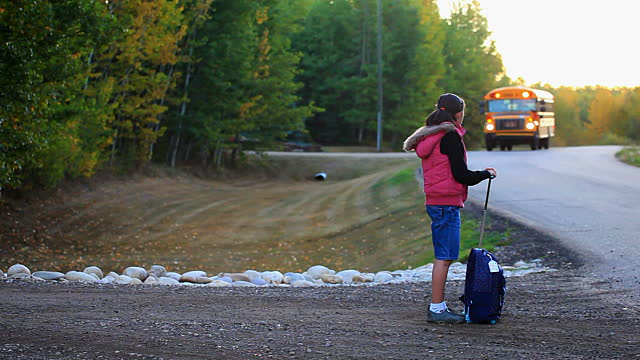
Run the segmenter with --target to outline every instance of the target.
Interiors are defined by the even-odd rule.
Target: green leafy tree
[[[302,94],[305,99],[313,99],[326,111],[316,115],[306,124],[318,141],[329,143],[358,144],[375,139],[378,107],[377,78],[377,2],[373,0],[351,1],[315,2],[305,22],[305,29],[296,39],[295,48],[304,53],[301,80],[306,84]],[[382,3],[383,41],[384,124],[386,136],[396,148],[401,138],[421,123],[430,106],[426,106],[428,96],[439,91],[438,81],[444,74],[442,51],[444,32],[437,8],[433,1],[402,0]]]
[[[446,74],[441,82],[442,88],[447,92],[455,93],[463,97],[466,101],[467,110],[465,112],[466,126],[470,130],[466,141],[468,145],[473,146],[480,143],[483,135],[482,127],[483,123],[478,104],[486,92],[494,88],[508,84],[501,58],[496,49],[494,41],[490,40],[487,19],[482,15],[479,2],[476,0],[466,3],[460,3],[455,6],[447,23],[447,28],[444,49]]]
[[[31,1],[13,0],[0,2],[0,188],[20,188],[23,182],[47,185],[53,185],[68,172],[90,174],[96,164],[82,154],[82,139],[83,125],[66,114],[77,114],[79,110],[72,104],[77,98],[88,69],[86,58],[91,48],[105,39],[101,34],[108,31],[110,25],[104,4],[96,1],[67,0],[59,1]]]
[[[254,103],[245,95],[248,85],[253,77],[252,63],[257,45],[256,18],[257,4],[251,1],[241,1],[219,0],[212,5],[211,19],[206,22],[198,36],[201,43],[195,50],[195,56],[200,59],[190,87],[190,112],[186,117],[188,125],[185,129],[184,154],[183,158],[188,158],[193,146],[201,153],[203,162],[207,162],[211,151],[221,147],[231,138],[251,129],[248,116],[243,117]]]
[[[164,101],[169,90],[175,86],[175,78],[171,68],[178,60],[178,44],[185,34],[187,26],[184,22],[183,9],[180,2],[164,0],[150,1],[133,1],[117,0],[110,3],[110,10],[118,22],[120,31],[114,33],[111,44],[106,51],[96,54],[96,70],[100,79],[91,86],[103,87],[102,82],[114,83],[113,92],[110,96],[109,103],[114,104],[114,115],[110,125],[113,130],[113,137],[111,151],[111,164],[115,166],[115,160],[119,159],[122,166],[128,169],[138,167],[148,162],[152,146],[165,129],[159,126],[160,117],[168,108]]]
[[[434,100],[442,92],[439,82],[444,77],[444,59],[443,54],[444,30],[443,23],[440,18],[438,8],[434,1],[426,0],[416,1],[395,2],[393,7],[389,8],[389,18],[392,37],[386,42],[385,51],[388,55],[389,64],[385,63],[385,69],[388,74],[385,78],[386,89],[385,104],[389,109],[389,113],[385,115],[385,132],[391,132],[391,149],[398,149],[402,140],[417,127],[423,125],[427,114],[434,110]]]
[[[297,93],[301,85],[295,79],[300,55],[292,51],[290,36],[298,31],[300,18],[305,12],[295,1],[240,1],[220,0],[213,4],[214,11],[209,21],[205,24],[201,33],[203,44],[196,49],[197,57],[201,59],[192,86],[191,109],[188,143],[194,143],[200,152],[202,161],[206,163],[212,151],[219,165],[222,148],[232,149],[232,163],[234,163],[243,138],[248,136],[262,142],[271,142],[289,130],[302,128],[303,120],[317,109],[312,105],[305,105],[299,101]]]
[[[325,111],[317,114],[306,122],[307,127],[316,140],[325,143],[351,143],[355,137],[362,139],[364,130],[368,123],[375,119],[377,101],[375,83],[376,71],[375,64],[371,65],[371,59],[375,59],[375,30],[375,5],[369,0],[354,2],[340,0],[332,2],[326,1],[315,1],[310,9],[305,21],[304,29],[294,38],[294,49],[303,54],[301,64],[302,72],[299,78],[305,85],[301,92],[302,98],[306,101],[314,101]]]
[[[170,92],[177,101],[170,106],[170,110],[165,114],[167,123],[167,134],[163,142],[165,144],[166,162],[175,168],[179,151],[183,146],[185,129],[189,120],[188,115],[191,83],[199,61],[194,52],[197,47],[201,46],[206,39],[199,39],[198,34],[204,25],[210,18],[212,0],[183,0],[185,24],[188,24],[187,33],[179,46],[179,60],[174,66],[178,85],[173,91],[169,89]]]
[[[255,98],[259,97],[258,106],[254,115],[254,132],[265,142],[284,137],[289,130],[304,130],[304,120],[320,109],[314,106],[313,101],[306,105],[299,99],[298,92],[304,84],[295,80],[300,71],[297,66],[302,55],[291,50],[291,35],[300,31],[301,27],[298,23],[305,10],[293,0],[283,0],[277,1],[271,0],[265,2],[263,10],[259,12],[262,18],[257,21],[258,25],[259,40],[254,68],[259,69],[254,74],[254,84],[250,97]]]
[[[624,135],[636,143],[640,143],[640,87],[634,87],[636,88],[626,89],[625,94],[625,98],[623,102],[623,125],[622,127]]]
[[[401,140],[417,126],[421,125],[442,91],[455,92],[468,99],[468,119],[478,118],[470,123],[475,130],[470,142],[478,142],[482,133],[477,102],[489,89],[509,82],[504,73],[501,59],[489,37],[486,18],[481,15],[478,2],[459,5],[447,21],[441,19],[435,1],[400,0],[383,3],[382,12],[383,33],[384,139],[392,148],[398,148]],[[356,144],[374,141],[376,132],[377,96],[376,22],[377,18],[376,1],[372,0],[355,1],[317,1],[313,3],[305,22],[305,29],[296,38],[294,47],[303,53],[301,80],[306,84],[301,93],[304,99],[316,101],[326,112],[316,114],[306,125],[318,141],[325,143]]]

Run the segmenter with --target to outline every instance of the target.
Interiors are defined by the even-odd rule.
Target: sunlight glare
[[[487,17],[490,30],[498,51],[502,56],[508,76],[514,80],[521,76],[529,84],[540,82],[556,86],[576,86],[601,85],[610,87],[621,86],[640,86],[640,69],[637,61],[640,51],[634,39],[640,34],[640,25],[636,18],[640,8],[640,2],[633,0],[611,0],[607,1],[593,0],[539,0],[535,1],[513,0],[479,0],[483,15]],[[449,17],[453,4],[459,2],[452,0],[437,0],[442,17]]]

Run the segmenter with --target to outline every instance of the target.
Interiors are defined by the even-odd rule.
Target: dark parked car
[[[301,152],[322,152],[322,147],[318,144],[314,143],[311,138],[307,133],[300,131],[290,131],[287,133],[287,137],[283,145],[284,151]]]

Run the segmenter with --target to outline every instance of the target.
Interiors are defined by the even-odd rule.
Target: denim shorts
[[[431,227],[432,231],[432,238],[435,258],[441,260],[455,260],[459,258],[460,238],[460,208],[456,206],[427,205],[426,210],[432,221]]]

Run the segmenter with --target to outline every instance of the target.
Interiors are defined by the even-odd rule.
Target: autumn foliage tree
[[[206,168],[236,165],[247,147],[275,149],[291,130],[307,131],[320,144],[370,145],[376,141],[377,93],[377,0],[0,0],[0,190],[27,190],[35,186],[54,186],[65,178],[87,177],[106,167],[127,173],[155,162],[177,166],[197,164]],[[441,18],[435,0],[398,0],[382,2],[384,148],[400,151],[401,140],[423,122],[441,92],[455,92],[467,100],[468,147],[480,144],[482,122],[477,107],[482,95],[492,88],[522,81],[507,78],[478,1],[459,2],[448,19]],[[533,84],[556,94],[556,145],[630,143],[640,141],[640,88],[561,87]]]
[[[76,116],[83,111],[80,91],[88,70],[87,56],[92,48],[109,40],[104,35],[110,32],[111,25],[104,7],[100,2],[77,0],[45,1],[2,0],[0,4],[0,188],[15,188],[30,184],[52,185],[61,180],[67,172],[74,174],[91,174],[96,164],[92,145],[88,145],[85,137],[90,130]]]
[[[640,118],[639,114],[640,106],[640,87],[630,88],[607,88],[602,86],[577,88],[564,86],[556,88],[547,85],[533,84],[532,87],[545,89],[555,95],[555,101],[554,108],[556,120],[556,136],[552,141],[559,146],[629,144],[637,144],[640,140]]]
[[[145,164],[150,158],[152,146],[165,129],[160,126],[160,117],[167,109],[167,93],[177,84],[173,66],[178,60],[178,44],[186,34],[187,26],[183,22],[183,8],[179,2],[166,0],[146,1],[111,1],[109,10],[118,20],[119,28],[110,46],[102,52],[95,55],[96,86],[101,86],[105,83],[112,84],[109,103],[113,105],[113,117],[109,124],[112,131],[110,160],[112,165],[117,157],[125,167],[138,167]],[[103,92],[97,96],[105,96]]]

